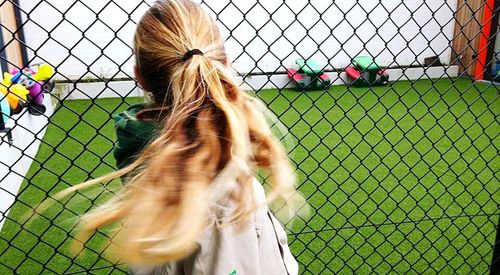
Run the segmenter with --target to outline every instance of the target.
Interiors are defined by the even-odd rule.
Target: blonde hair
[[[278,200],[290,207],[298,197],[294,187],[295,176],[286,154],[277,139],[273,137],[262,110],[257,107],[253,99],[240,90],[226,64],[228,60],[218,28],[210,16],[198,5],[188,0],[162,0],[155,3],[144,15],[138,25],[134,40],[136,60],[139,72],[151,92],[155,105],[141,112],[140,116],[157,119],[162,128],[158,135],[132,164],[123,169],[73,187],[58,194],[57,198],[97,183],[128,175],[126,184],[114,198],[82,217],[80,227],[80,236],[84,241],[92,232],[105,225],[115,223],[121,224],[118,238],[119,256],[128,263],[145,264],[154,264],[177,260],[191,254],[196,247],[195,243],[209,223],[210,208],[220,200],[229,199],[235,202],[236,209],[229,222],[238,224],[248,219],[259,207],[252,182],[257,171],[261,169],[269,173],[270,187],[267,196],[268,202]],[[199,48],[199,53],[185,58],[185,53]]]

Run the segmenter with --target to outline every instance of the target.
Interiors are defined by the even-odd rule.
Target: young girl
[[[162,0],[155,3],[146,13],[138,24],[134,40],[136,62],[135,73],[137,81],[151,95],[151,104],[131,106],[126,112],[115,116],[118,140],[114,153],[120,170],[104,177],[81,184],[65,191],[62,195],[93,184],[119,177],[127,181],[118,196],[83,216],[80,230],[83,240],[97,229],[108,224],[120,224],[118,236],[114,240],[120,249],[114,252],[130,265],[134,274],[271,274],[298,274],[298,265],[289,250],[284,230],[267,208],[267,203],[277,199],[286,206],[297,206],[296,202],[302,198],[294,189],[295,178],[286,154],[276,139],[272,136],[259,105],[239,89],[228,66],[229,62],[216,24],[204,10],[189,0]],[[267,172],[270,177],[270,189],[266,198],[263,187],[254,178],[258,169]]]

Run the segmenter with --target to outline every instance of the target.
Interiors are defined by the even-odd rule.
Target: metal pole
[[[495,241],[493,245],[493,252],[490,270],[490,275],[499,275],[500,273],[500,214],[499,216],[497,226]]]

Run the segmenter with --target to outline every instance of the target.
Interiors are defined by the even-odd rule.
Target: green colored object
[[[375,62],[372,57],[368,56],[359,56],[354,58],[353,58],[352,62],[360,72],[367,74],[367,78],[365,75],[365,83],[359,83],[359,84],[368,86],[372,86],[385,85],[388,81],[388,74],[379,74],[379,71],[383,69],[377,64]]]
[[[306,84],[304,80],[300,81],[297,81],[299,90],[303,90],[305,89],[310,90],[316,90],[328,88],[330,85],[331,81],[327,74],[324,72],[323,68],[317,62],[312,59],[305,60],[303,59],[297,59],[295,62],[298,67],[298,74],[303,73],[311,78],[311,83]]]
[[[132,162],[141,152],[153,137],[155,130],[155,125],[151,123],[139,121],[136,118],[137,112],[144,108],[144,104],[136,104],[131,106],[124,111],[113,116],[115,124],[117,139],[114,148],[114,155],[118,168],[123,168]]]
[[[230,275],[236,275],[237,274],[236,270],[234,270],[230,273],[228,274]]]
[[[367,56],[358,56],[353,59],[353,63],[361,70],[372,71],[377,71],[381,69],[374,61],[371,57]]]
[[[377,74],[380,69],[380,68],[374,61],[371,57],[367,56],[358,56],[353,59],[353,63],[362,71],[364,71],[368,72],[368,82],[371,83],[375,83],[375,82],[377,78]]]
[[[306,60],[302,59],[299,59],[295,61],[299,68],[299,72],[304,72],[306,75],[311,76],[315,76],[319,75],[323,73],[323,69],[320,67],[318,63],[311,59]]]
[[[494,173],[497,169],[499,158],[492,139],[500,132],[500,122],[495,115],[499,111],[498,89],[490,84],[456,78],[438,80],[398,81],[389,86],[362,88],[335,86],[332,93],[317,91],[298,93],[293,89],[259,91],[257,95],[279,118],[296,142],[289,153],[299,168],[300,190],[318,213],[312,212],[308,222],[297,220],[289,237],[292,251],[302,265],[300,274],[322,274],[329,270],[335,274],[352,273],[351,266],[360,274],[386,273],[428,273],[434,269],[452,274],[487,273],[498,215],[470,216],[461,213],[498,213],[500,195]],[[129,271],[125,265],[114,266],[97,253],[108,241],[101,232],[96,234],[79,257],[73,257],[68,250],[71,242],[66,236],[74,227],[75,215],[57,203],[43,214],[51,219],[35,218],[31,224],[19,224],[20,218],[45,197],[47,190],[53,190],[51,194],[92,177],[96,177],[114,170],[113,144],[116,139],[114,125],[108,112],[119,113],[129,108],[121,98],[86,100],[65,100],[52,117],[38,152],[19,194],[6,219],[0,234],[0,274],[12,274],[11,267],[19,274],[58,274],[73,273],[112,274]],[[65,206],[78,215],[89,209],[92,203],[86,196],[100,203],[112,195],[99,184],[74,194],[64,201]],[[105,187],[115,191],[121,184],[118,179]],[[142,102],[142,98],[127,98],[125,102],[131,104]],[[318,234],[300,233],[311,229]],[[31,260],[26,260],[24,253],[28,253]],[[465,135],[474,136],[474,142]]]

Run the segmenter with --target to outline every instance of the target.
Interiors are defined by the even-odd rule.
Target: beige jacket
[[[131,267],[131,273],[139,275],[159,274],[173,275],[298,275],[298,265],[291,253],[287,244],[287,236],[282,226],[267,208],[267,206],[262,206],[254,215],[253,219],[249,221],[242,230],[230,225],[219,228],[214,224],[208,228],[198,243],[198,249],[194,254],[184,260],[155,267]],[[260,202],[265,202],[264,189],[258,181],[254,179],[254,186]],[[233,209],[231,206],[218,206],[216,211],[224,216],[228,217]]]

